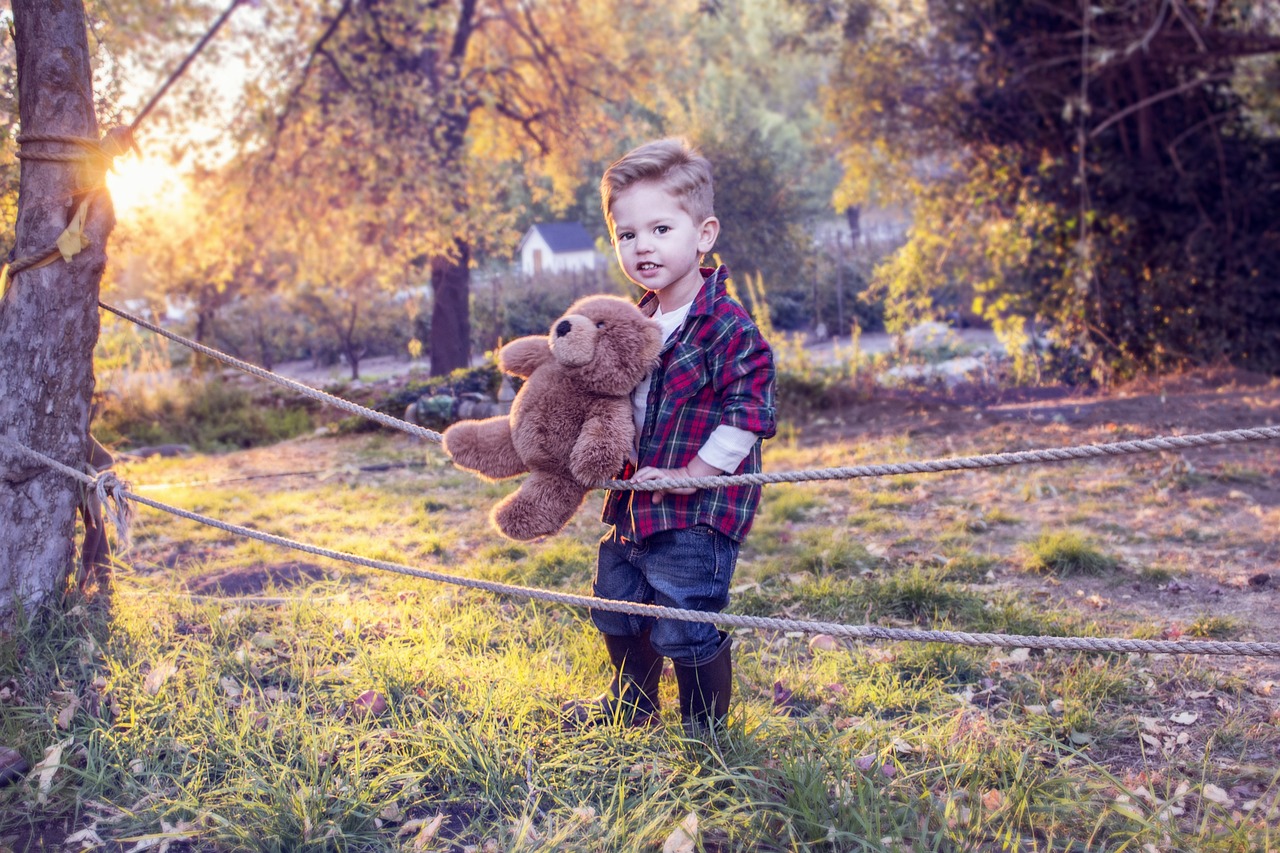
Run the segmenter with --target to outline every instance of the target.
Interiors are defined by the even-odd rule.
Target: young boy
[[[635,482],[760,471],[760,441],[775,434],[774,370],[771,350],[747,312],[726,293],[727,269],[700,269],[700,261],[718,237],[710,164],[680,140],[667,139],[638,147],[607,168],[601,183],[602,206],[622,272],[647,291],[638,305],[662,324],[665,341],[657,368],[632,394],[637,436],[635,454],[622,474]],[[725,607],[740,544],[751,526],[760,495],[758,485],[710,489],[674,489],[663,492],[610,491],[602,519],[613,526],[600,542],[594,596],[717,613]],[[592,620],[603,636],[615,674],[609,690],[597,698],[564,703],[571,724],[587,724],[602,717],[619,717],[636,726],[658,723],[658,686],[663,657],[672,657],[678,686],[681,717],[687,734],[697,735],[724,723],[732,686],[731,638],[710,624],[645,618],[593,609]]]

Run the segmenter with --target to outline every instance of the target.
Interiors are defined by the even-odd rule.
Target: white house
[[[581,223],[573,222],[540,223],[533,225],[524,236],[519,245],[522,272],[527,275],[595,269],[597,258],[595,242]]]

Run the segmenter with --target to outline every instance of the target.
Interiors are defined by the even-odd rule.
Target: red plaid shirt
[[[727,268],[701,270],[706,279],[679,331],[666,342],[649,389],[645,423],[639,439],[638,467],[677,468],[688,464],[718,425],[726,424],[755,433],[760,438],[735,473],[755,473],[761,470],[761,440],[775,435],[774,372],[772,351],[746,310],[726,293]],[[734,486],[700,490],[692,495],[665,495],[662,502],[654,505],[651,492],[609,491],[605,500],[603,521],[617,526],[623,536],[636,542],[661,531],[707,525],[741,542],[751,527],[760,496],[760,486]],[[651,316],[656,308],[656,294],[649,292],[639,302],[642,311]],[[620,478],[629,478],[637,468],[628,463]]]

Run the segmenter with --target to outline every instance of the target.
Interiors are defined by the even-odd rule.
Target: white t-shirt
[[[757,437],[754,433],[730,425],[720,424],[712,433],[697,454],[704,462],[721,471],[734,472],[756,444]],[[647,399],[651,384],[651,374],[646,376],[632,394],[632,404],[636,435],[636,445],[633,450],[632,461],[636,463],[639,438],[644,426],[647,409]],[[653,319],[659,322],[664,342],[668,340],[682,325],[691,307],[691,302],[665,315],[660,307],[656,309]]]

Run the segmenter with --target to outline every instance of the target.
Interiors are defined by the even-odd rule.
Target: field
[[[653,732],[604,727],[562,732],[558,703],[596,692],[607,679],[603,651],[584,613],[331,562],[140,508],[132,544],[110,590],[0,645],[0,743],[17,747],[37,766],[26,780],[0,789],[0,849],[400,850],[1265,851],[1280,849],[1280,666],[1276,658],[1093,654],[853,641],[746,629],[735,632],[736,691],[727,733],[710,745],[681,738],[672,679],[664,676],[665,726]],[[1014,634],[1280,641],[1280,447],[1269,441],[1192,451],[969,472],[770,486],[739,565],[730,613]],[[532,545],[502,541],[487,527],[486,510],[513,485],[484,483],[452,468],[437,447],[384,433],[310,437],[238,453],[122,462],[119,472],[144,496],[283,537],[410,566],[570,592],[589,591],[601,498],[595,494],[562,535]],[[1280,382],[1246,374],[1206,371],[1092,396],[1055,388],[942,396],[890,391],[786,425],[766,447],[766,470],[777,471],[937,458],[1273,425],[1280,421]]]

